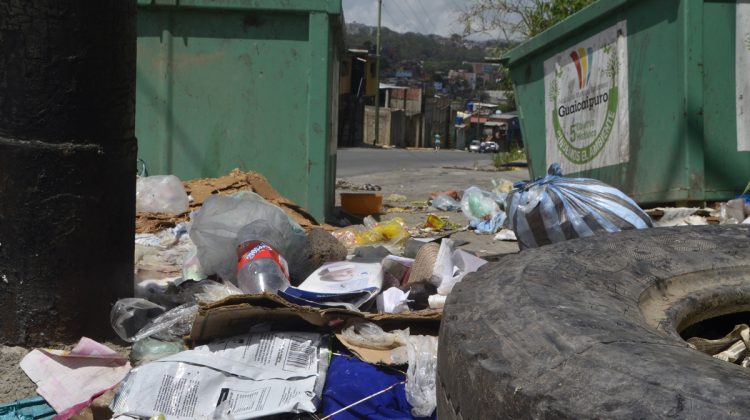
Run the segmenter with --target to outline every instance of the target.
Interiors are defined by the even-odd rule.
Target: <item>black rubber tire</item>
[[[750,369],[724,362],[690,348],[677,332],[696,322],[724,314],[750,310],[750,225],[647,229],[587,238],[521,252],[486,266],[457,285],[448,298],[441,327],[438,354],[438,415],[439,419],[540,418],[730,418],[750,416]]]

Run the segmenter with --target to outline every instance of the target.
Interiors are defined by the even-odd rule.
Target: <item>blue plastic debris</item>
[[[0,420],[43,420],[52,419],[56,414],[55,410],[40,396],[16,401],[11,403],[0,405]]]
[[[336,414],[333,418],[337,420],[353,420],[364,419],[375,420],[398,419],[412,419],[411,406],[407,401],[404,382],[406,375],[394,369],[379,367],[363,362],[355,357],[334,355],[327,373],[327,378],[322,399],[322,409],[324,417],[330,415],[344,408],[392,386],[389,390],[364,401]]]

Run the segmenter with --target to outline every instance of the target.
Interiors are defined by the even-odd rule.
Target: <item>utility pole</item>
[[[374,144],[379,144],[379,123],[380,107],[379,102],[380,98],[379,94],[380,90],[379,88],[380,82],[380,64],[381,42],[381,20],[382,0],[378,0],[378,19],[377,24],[376,47],[376,82],[377,84],[375,102],[375,135]]]

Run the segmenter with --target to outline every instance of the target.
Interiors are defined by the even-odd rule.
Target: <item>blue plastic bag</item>
[[[399,383],[405,380],[405,375],[393,369],[383,368],[366,363],[354,357],[334,355],[328,368],[326,382],[322,399],[322,415],[327,416],[351,404],[385,389],[394,384],[398,385],[383,393],[354,406],[334,416],[336,420],[357,419],[384,420],[389,419],[412,419],[411,407],[406,398],[405,385]]]
[[[580,178],[564,178],[559,164],[552,164],[548,171],[548,175],[533,182],[515,184],[515,189],[509,194],[507,199],[508,225],[516,235],[521,249],[532,248],[576,238],[592,236],[601,232],[617,232],[623,230],[648,228],[653,226],[650,217],[629,197],[617,189],[594,179]]]

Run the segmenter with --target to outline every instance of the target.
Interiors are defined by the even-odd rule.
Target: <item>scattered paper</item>
[[[383,281],[383,267],[380,262],[370,263],[344,261],[325,264],[316,270],[301,284],[297,287],[289,287],[283,291],[277,292],[280,296],[293,303],[318,307],[342,307],[354,311],[367,302],[380,292]]]
[[[165,419],[222,418],[245,419],[283,413],[315,412],[325,379],[328,362],[328,347],[322,345],[323,338],[320,334],[299,332],[267,333],[247,334],[218,341],[156,361],[133,370],[121,387],[112,405],[115,415],[146,417],[164,415]]]
[[[37,391],[58,413],[57,419],[67,419],[76,414],[89,405],[94,399],[120,383],[130,370],[131,366],[126,358],[96,341],[83,337],[71,351],[35,349],[25,356],[19,365],[30,379],[38,385]]]
[[[377,302],[378,312],[385,313],[399,313],[408,312],[409,310],[407,303],[410,291],[405,292],[393,286],[377,296]]]
[[[466,274],[477,271],[482,266],[488,262],[461,249],[454,250],[454,241],[444,238],[441,244],[433,271],[432,281],[438,288],[438,293],[442,295],[448,295],[452,290],[455,284],[461,281]]]

